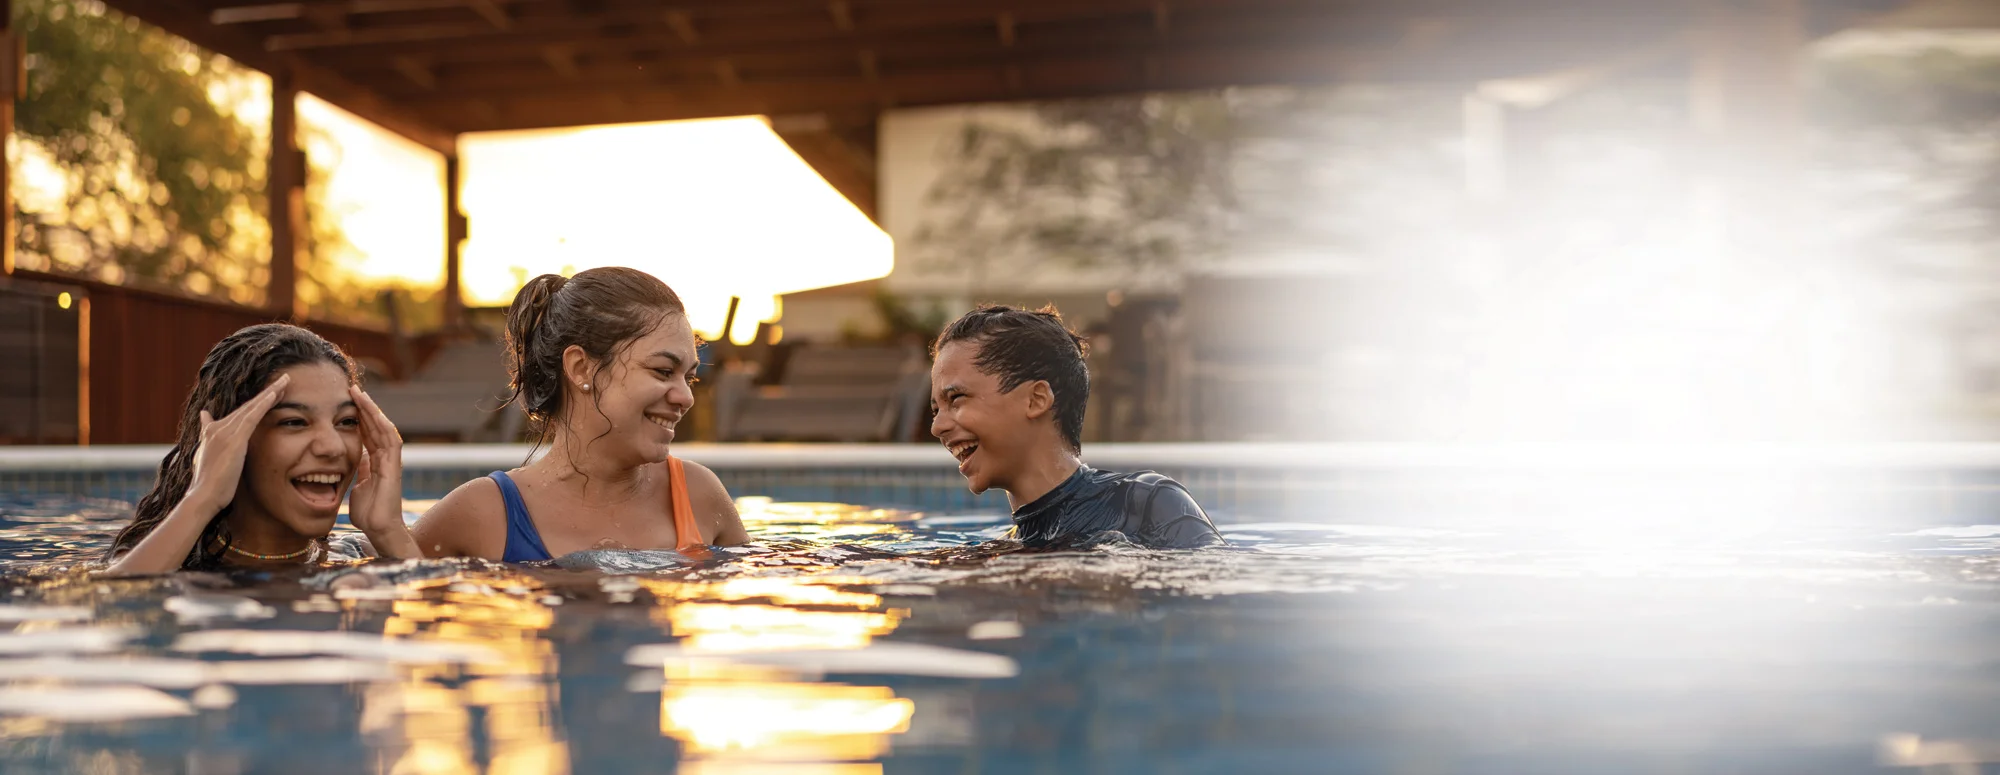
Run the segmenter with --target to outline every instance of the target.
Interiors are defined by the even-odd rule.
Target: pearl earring
[[[591,387],[589,383],[585,383],[581,385],[581,389],[586,392],[590,391]]]

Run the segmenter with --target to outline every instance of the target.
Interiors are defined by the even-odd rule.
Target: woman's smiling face
[[[694,403],[691,381],[698,364],[693,332],[684,314],[669,313],[662,316],[655,326],[617,351],[608,367],[596,372],[596,383],[587,375],[575,375],[569,388],[571,428],[590,453],[632,458],[631,463],[666,461],[677,424]],[[581,384],[591,385],[590,390],[583,390]]]
[[[352,483],[362,448],[358,410],[350,394],[347,373],[330,362],[296,365],[277,372],[292,378],[282,397],[260,421],[248,444],[243,474],[232,509],[232,519],[267,517],[306,539],[326,536],[334,526],[343,498]]]

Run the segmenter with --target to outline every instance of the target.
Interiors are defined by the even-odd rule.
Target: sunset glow
[[[775,295],[885,276],[892,267],[892,241],[786,145],[760,117],[467,135],[461,139],[462,201],[471,225],[461,274],[469,305],[505,305],[525,278],[548,272],[569,274],[596,266],[623,265],[651,272],[673,287],[686,304],[696,331],[712,338],[720,333],[731,296],[743,298],[736,334],[740,340],[754,331],[754,322],[777,316]]]

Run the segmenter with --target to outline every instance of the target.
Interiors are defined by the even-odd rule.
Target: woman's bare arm
[[[507,537],[504,516],[504,505],[497,485],[487,478],[482,477],[461,485],[438,502],[413,524],[410,531],[417,547],[425,557],[478,557],[499,561],[504,555]]]

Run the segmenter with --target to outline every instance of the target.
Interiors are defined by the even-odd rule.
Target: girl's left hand
[[[350,497],[350,521],[366,534],[380,556],[393,559],[409,559],[422,557],[408,531],[404,518],[402,495],[402,440],[396,427],[367,394],[352,384],[349,389],[358,410],[363,446],[362,456],[357,468],[356,483]]]

